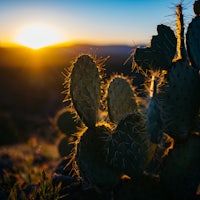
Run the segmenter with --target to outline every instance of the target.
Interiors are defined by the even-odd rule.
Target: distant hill
[[[110,57],[105,63],[105,70],[107,77],[114,73],[122,73],[125,75],[131,75],[134,79],[134,84],[138,84],[142,82],[142,78],[132,70],[132,59],[131,55],[134,48],[129,46],[121,45],[100,46],[92,45],[74,45],[72,46],[54,46],[48,47],[38,50],[34,50],[20,46],[5,48],[0,48],[0,78],[1,82],[0,87],[0,116],[9,114],[19,127],[20,130],[28,128],[34,124],[33,121],[36,119],[48,120],[49,116],[54,116],[59,109],[64,106],[63,100],[65,96],[61,93],[64,89],[63,85],[64,77],[61,73],[65,71],[64,69],[70,66],[72,61],[80,54],[88,53],[98,58],[110,56]]]
[[[34,50],[21,46],[12,47],[6,48],[4,47],[0,48],[0,67],[6,66],[15,67],[21,67],[25,66],[32,64],[34,65],[37,60],[41,67],[56,66],[66,66],[66,64],[80,54],[84,53],[88,53],[94,56],[99,57],[103,56],[104,57],[110,56],[113,61],[115,60],[119,63],[122,64],[130,57],[131,53],[134,49],[134,47],[123,45],[114,45],[104,46],[94,45],[80,44],[75,45],[67,46],[52,46],[44,48],[38,50]]]

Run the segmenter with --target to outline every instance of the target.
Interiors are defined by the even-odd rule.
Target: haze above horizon
[[[159,1],[161,0],[125,0],[121,1],[107,0],[95,0],[97,1],[87,0],[83,1],[79,0],[59,0],[55,1],[51,0],[41,1],[37,0],[33,1],[20,0],[16,1],[12,0],[2,0],[0,3],[0,11],[1,15],[0,22],[0,26],[1,30],[0,35],[0,46],[5,46],[11,44],[16,43],[34,48],[38,48],[58,43],[83,43],[103,45],[122,44],[131,46],[143,43],[149,43],[152,36],[157,34],[156,30],[157,24],[166,24],[173,28],[175,25],[175,5],[181,2],[178,0],[175,1],[171,0]],[[185,21],[186,24],[190,22],[194,15],[192,10],[193,0],[183,1]],[[34,27],[40,27],[38,29]]]

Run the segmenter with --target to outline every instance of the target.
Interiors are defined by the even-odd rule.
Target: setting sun
[[[49,26],[45,24],[34,24],[23,27],[20,31],[19,31],[15,38],[15,42],[22,45],[29,47],[33,49],[38,49],[47,46],[52,45],[57,43],[62,42],[62,38],[56,30]]]

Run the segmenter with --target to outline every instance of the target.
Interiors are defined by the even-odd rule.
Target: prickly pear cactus
[[[70,94],[72,99],[73,105],[81,119],[85,123],[87,127],[95,127],[95,125],[98,120],[97,118],[99,109],[99,105],[101,96],[100,92],[100,79],[97,66],[94,60],[90,56],[86,55],[81,55],[73,65],[73,68],[71,73],[70,82]]]
[[[167,74],[165,75],[164,84],[160,87],[160,91],[152,98],[154,102],[158,105],[155,109],[159,110],[160,116],[160,120],[158,115],[157,121],[161,121],[162,127],[158,128],[156,123],[154,127],[148,126],[151,130],[147,130],[148,132],[153,133],[152,130],[156,129],[158,130],[157,134],[159,138],[160,136],[159,130],[163,129],[162,130],[171,136],[176,140],[186,139],[188,135],[193,129],[194,123],[196,119],[198,113],[199,105],[199,75],[197,70],[190,66],[188,62],[187,55],[184,42],[184,28],[182,10],[182,4],[177,5],[176,15],[177,33],[176,32],[177,38],[177,47],[176,56],[172,63],[173,53],[175,57],[175,53],[171,48],[171,52],[167,58],[171,60],[171,64],[167,70]],[[148,115],[153,115],[150,111],[151,111],[152,101],[151,102],[149,109]],[[140,64],[137,60],[137,52],[136,50],[135,61]],[[168,52],[166,55],[169,53],[170,47],[169,50],[165,49],[163,50]],[[157,57],[159,57],[159,54],[156,50]],[[147,120],[151,118],[150,116],[147,116]],[[144,57],[143,59],[145,60],[145,53],[143,53]],[[163,40],[163,37],[160,37],[160,40]],[[195,96],[197,98],[190,98]],[[162,70],[160,73],[164,73]]]
[[[107,94],[106,98],[107,100],[107,104],[109,117],[112,122],[118,122],[124,117],[133,112],[134,112],[137,107],[136,96],[134,93],[134,90],[128,78],[121,76],[117,75],[117,76],[112,77],[110,81],[109,81]]]
[[[115,121],[120,121],[115,131],[110,128],[105,122],[99,124],[98,121],[99,108],[92,105],[99,105],[101,99],[97,98],[94,98],[90,106],[89,101],[75,101],[72,96],[72,104],[77,103],[74,107],[82,119],[82,111],[77,110],[77,108],[86,107],[88,112],[92,112],[94,114],[89,114],[84,119],[84,123],[89,127],[83,130],[76,143],[75,151],[75,158],[82,177],[91,183],[101,187],[103,185],[110,188],[118,182],[123,174],[127,174],[133,178],[141,176],[146,166],[152,158],[155,147],[148,139],[146,133],[144,117],[138,110],[136,101],[136,97],[133,92],[133,89],[130,84],[126,79],[119,76],[116,77],[111,80],[109,85],[106,99],[108,100],[108,112],[112,112],[108,115]],[[83,78],[81,85],[91,84],[89,88],[94,88],[101,82],[96,78],[98,76],[95,71],[95,76],[89,78],[90,71],[86,70],[84,75],[87,79]],[[86,57],[82,60],[79,57],[74,65],[75,69],[72,70],[71,79],[78,75],[75,74],[85,70],[78,68],[83,68],[88,67],[84,65]],[[89,99],[95,96],[97,90],[90,90],[90,93],[84,86],[85,91],[84,95],[81,94],[85,99]],[[76,92],[80,93],[79,90],[70,85],[70,94],[78,97]],[[119,105],[124,109],[116,110]],[[91,117],[95,117],[95,121],[90,120]],[[88,78],[93,79],[90,84]],[[119,101],[116,101],[115,97],[119,97]],[[69,83],[73,85],[73,80]]]
[[[200,98],[199,93],[200,86],[198,53],[195,51],[199,49],[199,39],[192,36],[194,32],[195,37],[199,33],[196,29],[195,22],[189,25],[187,37],[187,45],[190,50],[187,56],[187,53],[184,42],[184,28],[182,10],[182,5],[177,5],[176,18],[177,29],[176,36],[170,28],[164,25],[158,25],[158,35],[152,37],[151,46],[143,49],[139,48],[135,51],[134,58],[135,62],[143,68],[147,75],[151,75],[151,84],[148,104],[147,117],[139,111],[132,89],[126,80],[120,77],[115,78],[110,81],[106,98],[108,102],[106,107],[109,109],[103,112],[108,112],[112,122],[118,122],[115,129],[107,124],[106,117],[101,125],[99,121],[101,114],[99,108],[107,108],[99,104],[101,101],[101,81],[96,61],[90,55],[83,55],[78,58],[72,66],[72,69],[66,81],[69,85],[69,96],[76,111],[87,127],[81,131],[75,144],[74,153],[73,157],[83,178],[91,183],[100,187],[112,188],[120,179],[124,173],[135,180],[143,175],[144,169],[147,174],[157,173],[161,174],[162,183],[165,187],[169,179],[160,170],[161,162],[165,156],[173,146],[175,141],[175,151],[170,155],[178,155],[179,151],[176,144],[181,144],[180,149],[184,149],[185,156],[190,156],[186,149],[195,145],[195,149],[199,149],[199,141],[191,139],[190,131],[193,131],[195,120],[198,114]],[[186,158],[186,164],[191,167],[193,162],[196,166],[200,163],[196,151],[191,158],[191,160]],[[173,159],[169,156],[168,162],[164,171],[168,173],[170,178],[173,172],[170,168],[173,164]],[[188,63],[188,55],[192,64],[192,66]],[[180,178],[180,174],[175,170],[178,178]],[[198,44],[192,45],[196,39]],[[188,146],[184,148],[184,140]],[[176,166],[181,167],[177,161]],[[184,172],[188,173],[189,168]]]
[[[111,165],[120,170],[124,173],[134,178],[141,176],[145,168],[152,158],[155,149],[155,145],[153,145],[147,137],[146,132],[145,122],[143,117],[140,112],[135,111],[127,116],[120,121],[114,133],[110,135],[106,144],[107,160]]]
[[[195,122],[198,114],[199,106],[199,98],[200,80],[198,70],[190,66],[187,59],[186,51],[184,41],[184,28],[182,10],[182,6],[178,4],[176,13],[178,18],[176,19],[177,25],[177,60],[173,64],[168,74],[168,86],[164,88],[165,92],[164,94],[163,92],[162,101],[161,111],[162,115],[161,117],[164,125],[164,131],[171,135],[175,140],[179,140],[186,139],[189,134],[194,128]],[[190,98],[195,97],[196,98]]]

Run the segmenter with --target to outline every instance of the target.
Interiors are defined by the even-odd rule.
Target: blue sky
[[[174,13],[175,15],[175,4],[180,2],[180,0],[121,0],[123,1],[115,0],[69,0],[56,0],[52,1],[48,0],[23,0],[0,0],[0,25],[1,29],[0,34],[0,42],[11,42],[21,27],[26,26],[31,23],[45,23],[49,24],[57,30],[62,37],[64,41],[75,41],[88,42],[102,44],[124,44],[133,45],[141,43],[146,43],[150,41],[152,35],[156,33],[156,26],[162,23],[173,26],[175,22]],[[184,3],[185,10],[184,10],[186,21],[190,21],[193,16],[192,8],[193,0],[185,0]]]

